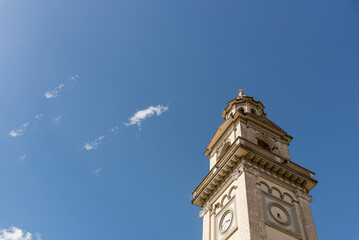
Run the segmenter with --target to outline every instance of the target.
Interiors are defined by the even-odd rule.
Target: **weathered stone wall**
[[[299,239],[289,236],[289,235],[275,229],[269,226],[266,226],[266,231],[268,236],[268,240],[297,240]]]
[[[257,182],[259,179],[259,177],[249,173],[244,173],[246,184],[246,192],[248,207],[250,228],[251,240],[258,239],[265,240],[267,239],[264,221],[263,209],[262,204],[261,193],[260,195],[261,190],[258,189]]]

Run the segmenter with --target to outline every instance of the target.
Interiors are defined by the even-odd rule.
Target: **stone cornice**
[[[262,172],[269,173],[275,176],[303,189],[308,193],[318,182],[314,179],[314,173],[291,162],[287,162],[284,158],[265,150],[243,138],[237,137],[236,141],[232,144],[227,152],[215,165],[209,172],[193,192],[193,196],[192,203],[202,207],[217,190],[219,185],[230,175],[232,171],[238,164],[241,160],[241,165],[246,166],[243,170],[245,172],[253,172],[260,173]]]

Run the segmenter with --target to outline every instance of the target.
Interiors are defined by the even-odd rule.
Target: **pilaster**
[[[302,212],[304,229],[308,238],[308,240],[318,240],[318,236],[316,230],[314,222],[310,208],[309,203],[310,202],[312,201],[312,197],[310,196],[298,189],[297,191],[296,189],[296,194],[298,198],[300,207]]]
[[[203,220],[203,228],[202,239],[205,240],[210,240],[210,234],[211,230],[210,219],[211,216],[210,215],[209,208],[206,204],[206,207],[205,205],[199,215]]]

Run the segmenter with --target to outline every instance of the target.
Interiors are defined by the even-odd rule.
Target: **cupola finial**
[[[241,98],[243,97],[243,89],[240,89],[236,92],[238,93],[238,97]]]

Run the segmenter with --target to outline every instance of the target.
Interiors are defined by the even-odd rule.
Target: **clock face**
[[[220,223],[219,227],[221,232],[222,233],[226,232],[230,226],[232,221],[233,217],[232,211],[228,210],[230,211],[225,212],[222,217]]]

